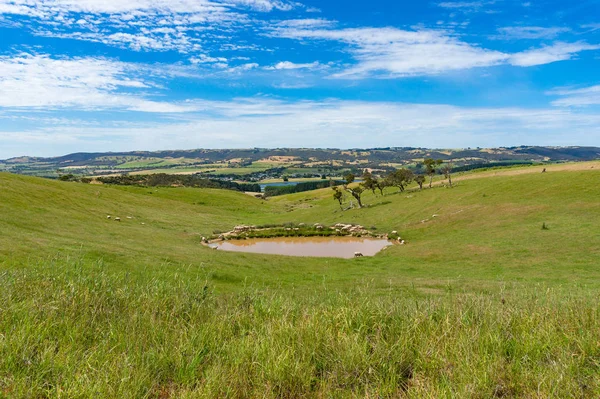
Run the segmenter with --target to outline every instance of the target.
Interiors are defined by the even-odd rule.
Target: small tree
[[[414,177],[413,172],[405,168],[401,168],[389,173],[386,179],[388,185],[398,187],[401,193],[404,191],[406,186],[411,183]]]
[[[342,209],[343,212],[343,192],[337,186],[333,186],[332,188],[334,192],[333,196],[334,200],[338,201],[341,209]]]
[[[376,180],[376,186],[377,188],[380,192],[381,196],[384,196],[384,190],[388,185],[386,179],[381,179],[381,178]]]
[[[365,189],[370,190],[372,191],[375,196],[375,191],[377,188],[377,180],[370,172],[366,171],[365,171],[362,176],[363,180],[362,184]]]
[[[419,185],[420,189],[421,191],[423,187],[423,185],[425,181],[426,180],[424,175],[420,174],[417,174],[414,179],[417,184]]]
[[[442,169],[446,178],[447,178],[449,182],[449,186],[452,187],[452,181],[451,172],[452,174],[453,164],[451,160],[450,162],[446,163]]]
[[[428,158],[423,161],[423,165],[425,166],[427,175],[430,177],[429,187],[431,188],[432,186],[432,181],[433,177],[436,172],[436,170],[443,162],[441,159],[435,160],[431,158]]]
[[[366,171],[363,175],[363,180],[362,185],[364,188],[372,191],[375,196],[375,189],[380,191],[381,196],[384,196],[384,189],[388,186],[388,182],[384,179],[374,176],[371,172]]]
[[[345,191],[349,193],[357,200],[359,207],[360,208],[364,207],[363,206],[361,199],[361,195],[363,194],[364,190],[362,184],[357,185],[359,186],[354,187],[350,187],[350,183],[351,184],[354,182],[355,178],[354,174],[351,173],[345,176],[345,184],[343,184],[343,187]]]

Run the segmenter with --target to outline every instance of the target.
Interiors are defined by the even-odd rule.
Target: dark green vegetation
[[[196,175],[171,175],[160,173],[159,174],[141,175],[126,175],[103,177],[96,178],[96,180],[104,184],[119,185],[131,185],[151,187],[166,187],[170,186],[177,187],[214,188],[230,189],[245,192],[261,192],[261,188],[259,184],[238,183],[230,181],[208,179],[200,177]],[[86,182],[85,177],[83,182]]]
[[[584,164],[549,166],[543,174],[540,167],[454,176],[454,189],[438,186],[420,191],[415,184],[399,195],[396,188],[386,188],[385,196],[363,193],[364,208],[342,212],[328,189],[277,197],[265,201],[230,190],[96,186],[0,174],[0,397],[147,397],[151,398],[240,397],[590,397],[600,396],[600,207],[600,162]],[[309,259],[213,251],[200,244],[200,237],[241,224],[262,225],[288,222],[333,224],[340,222],[376,226],[378,232],[399,231],[409,245],[392,247],[375,257],[355,259]]]
[[[266,186],[264,190],[265,196],[269,197],[297,193],[325,188],[332,186],[336,186],[342,184],[342,181],[330,180],[325,180],[321,181],[317,181],[301,182],[295,185],[281,186]]]

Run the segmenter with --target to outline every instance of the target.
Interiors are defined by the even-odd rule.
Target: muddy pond
[[[373,256],[385,248],[393,244],[389,241],[385,239],[381,239],[350,237],[283,237],[281,238],[259,239],[235,240],[225,241],[212,246],[224,251],[294,256],[305,257],[322,257],[353,258],[357,252],[365,256]]]

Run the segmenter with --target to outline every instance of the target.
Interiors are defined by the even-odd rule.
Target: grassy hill
[[[232,191],[200,189],[114,187],[66,183],[0,173],[0,397],[485,397],[596,397],[600,395],[600,299],[597,293],[600,285],[600,162],[549,166],[546,174],[538,167],[471,173],[456,177],[454,189],[441,186],[399,194],[389,188],[384,197],[365,194],[366,208],[341,212],[329,189],[284,196],[265,201]],[[200,238],[237,224],[354,222],[383,231],[398,230],[409,245],[395,246],[371,259],[319,259],[218,252],[200,245]]]

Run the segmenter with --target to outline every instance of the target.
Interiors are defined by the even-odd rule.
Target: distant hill
[[[260,174],[275,168],[278,174],[312,177],[347,169],[368,168],[374,169],[415,164],[427,157],[451,161],[457,166],[479,165],[489,163],[525,161],[542,162],[585,161],[600,159],[600,147],[557,147],[521,146],[517,147],[446,149],[433,149],[406,147],[397,147],[362,149],[346,149],[279,148],[273,149],[260,148],[211,150],[205,149],[157,151],[151,152],[145,151],[96,153],[77,153],[51,158],[32,157],[26,156],[0,161],[0,171],[47,177],[57,177],[61,174],[68,173],[91,176],[114,174],[145,173],[202,174],[233,177],[247,175]]]

